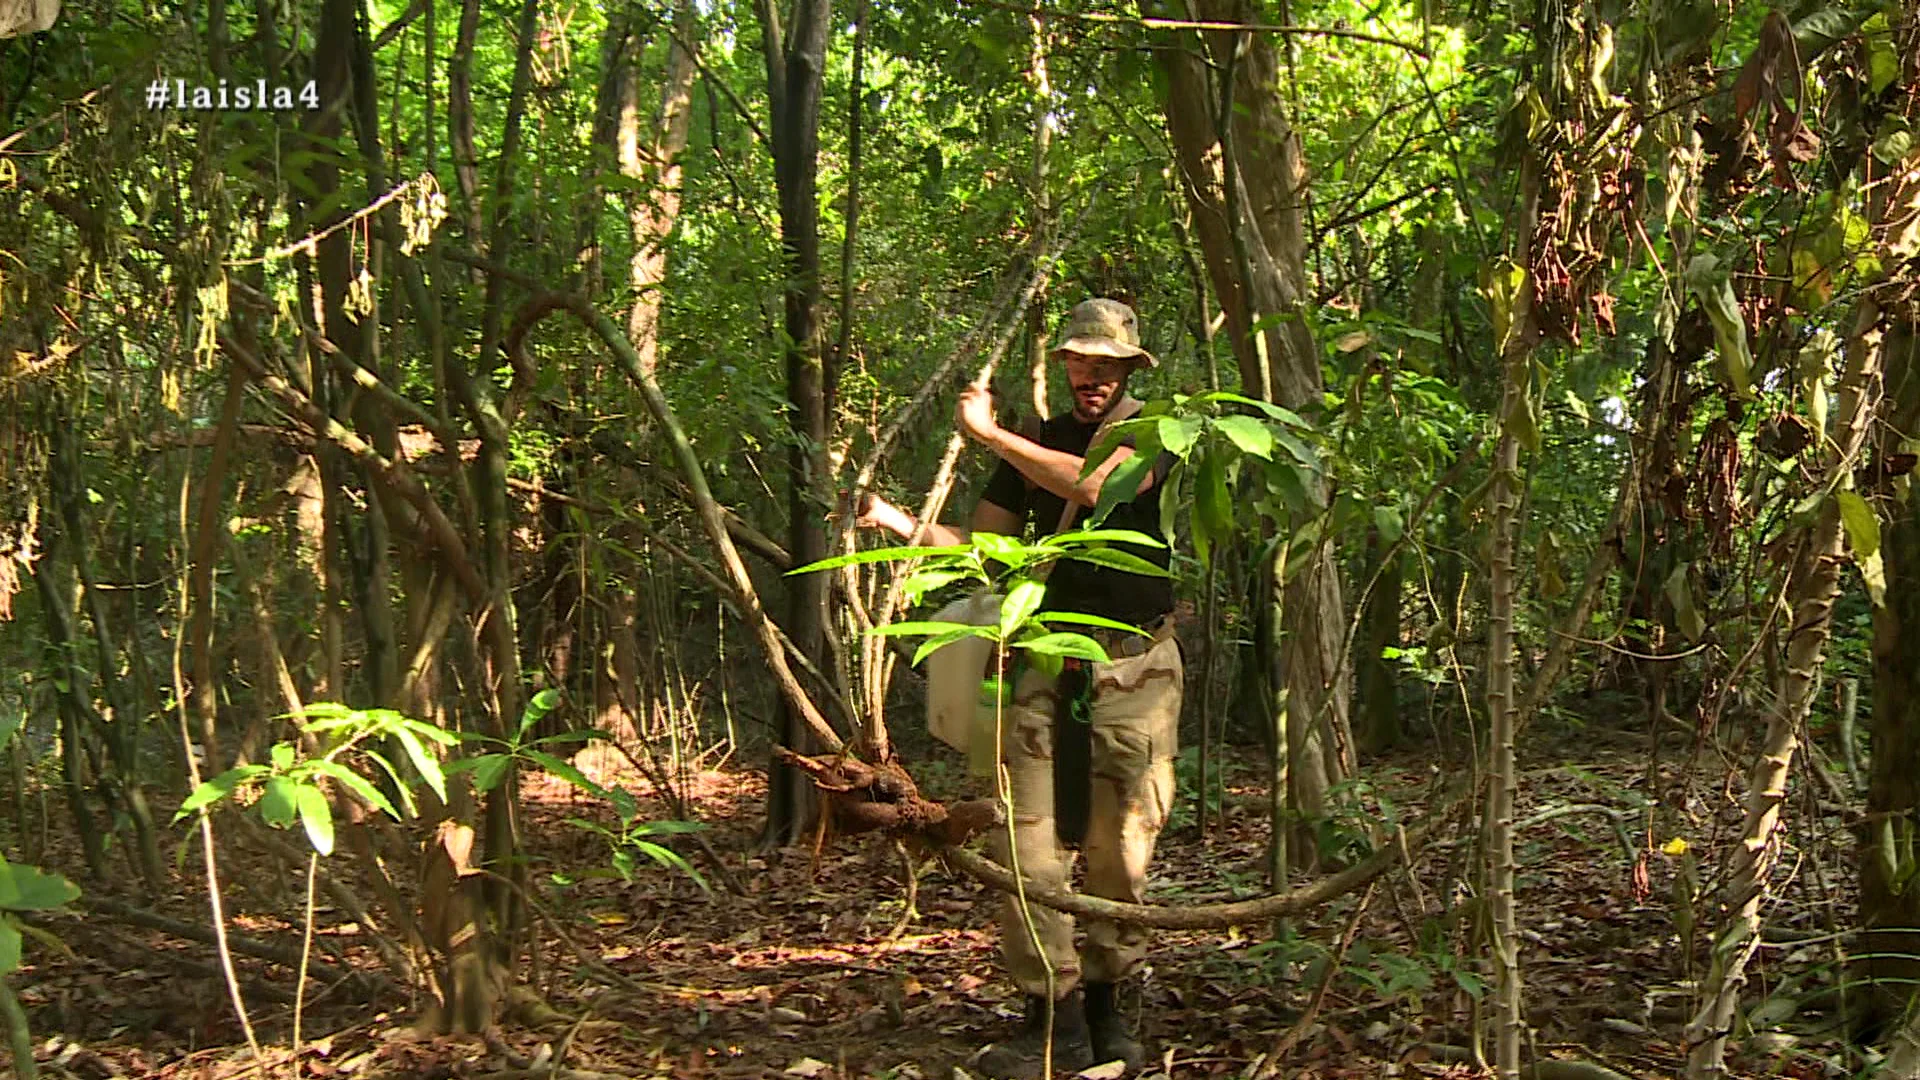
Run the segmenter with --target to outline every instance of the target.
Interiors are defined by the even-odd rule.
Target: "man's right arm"
[[[1018,513],[984,499],[977,504],[968,527],[948,526],[936,522],[928,524],[923,539],[924,546],[949,546],[969,543],[972,531],[981,531],[1007,535],[1018,535],[1022,524]],[[917,524],[913,516],[873,494],[870,507],[857,519],[860,526],[884,528],[904,539],[911,539]]]

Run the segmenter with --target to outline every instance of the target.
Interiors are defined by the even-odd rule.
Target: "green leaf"
[[[1883,558],[1879,550],[1881,539],[1877,516],[1861,496],[1851,491],[1838,491],[1836,495],[1840,513],[1848,538],[1849,545],[1875,607],[1884,607],[1886,582]]]
[[[1880,545],[1880,532],[1876,515],[1864,499],[1856,492],[1843,490],[1836,493],[1839,511],[1847,533],[1850,547],[1857,558],[1878,553]]]
[[[1214,427],[1225,435],[1243,452],[1270,461],[1276,439],[1276,432],[1271,426],[1251,417],[1234,415],[1219,418],[1214,421]]]
[[[1097,641],[1084,635],[1063,632],[1047,634],[1013,644],[1013,647],[1044,655],[1063,657],[1073,657],[1103,663],[1111,662],[1109,656]]]
[[[284,771],[292,768],[295,760],[295,750],[291,745],[284,743],[276,743],[270,750],[270,759],[272,767],[276,770]]]
[[[285,828],[293,823],[297,810],[297,791],[303,786],[285,776],[273,776],[266,781],[263,794],[258,804],[259,813],[266,823],[275,828]]]
[[[1301,429],[1310,429],[1310,425],[1297,414],[1280,406],[1227,391],[1214,391],[1193,398],[1193,405],[1202,406],[1219,402],[1238,404],[1254,408],[1262,412],[1270,418]]]
[[[334,847],[334,830],[330,807],[324,794],[317,787],[309,785],[298,785],[297,792],[299,815],[308,837],[315,850],[322,856],[330,855]]]
[[[1224,541],[1231,533],[1233,526],[1233,515],[1223,462],[1218,455],[1209,454],[1201,462],[1195,485],[1196,502],[1195,509],[1197,522],[1203,526],[1211,541]]]
[[[1129,435],[1134,438],[1137,452],[1143,452],[1146,446],[1159,447],[1159,416],[1143,415],[1138,417],[1112,425],[1091,445],[1084,456],[1079,478],[1083,479],[1099,469]]]
[[[1724,363],[1736,396],[1747,399],[1753,398],[1750,377],[1753,360],[1748,344],[1745,323],[1732,286],[1729,272],[1720,267],[1718,259],[1710,253],[1701,253],[1689,263],[1684,276],[1689,287],[1700,299],[1714,329],[1716,349]]]
[[[1049,537],[1050,542],[1060,545],[1083,542],[1111,542],[1126,543],[1155,548],[1165,548],[1165,544],[1159,540],[1138,531],[1121,529],[1093,529],[1089,530],[1074,530]]]
[[[254,777],[271,771],[267,766],[252,764],[237,767],[204,782],[190,794],[180,807],[173,819],[175,824],[195,812],[231,795],[238,785]]]
[[[487,754],[474,758],[473,781],[476,788],[483,793],[489,792],[498,786],[503,779],[512,760],[510,756],[505,754]]]
[[[415,768],[442,802],[447,800],[444,775],[437,759],[428,752],[415,733],[405,728],[400,728],[394,732]]]
[[[1045,586],[1040,581],[1020,581],[1009,590],[1001,607],[999,622],[999,636],[1003,639],[1011,637],[1014,631],[1039,609],[1045,594]]]
[[[1300,464],[1311,469],[1317,469],[1319,464],[1312,450],[1290,432],[1277,428],[1268,428],[1277,443],[1288,451],[1291,456]]]
[[[1159,504],[1159,525],[1161,532],[1167,543],[1172,543],[1175,537],[1177,520],[1181,503],[1180,496],[1182,486],[1182,476],[1177,473],[1169,475],[1161,485]]]
[[[910,603],[917,604],[926,594],[959,580],[972,576],[969,570],[929,567],[916,571],[903,585],[903,594]]]
[[[524,738],[526,732],[556,707],[560,696],[557,690],[548,687],[535,694],[526,705],[519,728],[519,736]]]
[[[557,756],[538,750],[525,750],[525,756],[538,764],[547,771],[567,781],[577,789],[603,799],[610,799],[609,794],[606,789],[588,778],[575,767]]]
[[[374,784],[337,762],[321,759],[310,763],[312,769],[341,783],[372,805],[397,820],[402,817]]]
[[[1162,416],[1157,419],[1157,428],[1162,448],[1184,460],[1188,451],[1194,444],[1203,426],[1200,417],[1184,417]]]
[[[1108,474],[1102,484],[1092,519],[1096,523],[1103,520],[1116,506],[1132,501],[1140,492],[1141,487],[1150,473],[1154,455],[1136,452],[1125,459]]]
[[[1171,573],[1138,556],[1115,549],[1097,548],[1068,553],[1065,558],[1141,575],[1164,578],[1173,577]]]
[[[703,831],[709,827],[704,822],[670,819],[645,822],[635,827],[631,835],[640,836],[688,834]]]
[[[9,711],[0,714],[0,749],[4,749],[15,735],[24,725],[26,717],[24,711]]]
[[[878,562],[895,561],[934,556],[967,554],[973,549],[965,544],[940,547],[896,547],[872,549],[833,557],[787,571],[785,577],[854,565]]]
[[[1666,592],[1673,605],[1681,628],[1691,640],[1698,641],[1705,631],[1704,620],[1693,604],[1688,578],[1689,563],[1682,563],[1672,573],[1666,583]]]
[[[1046,624],[1051,624],[1056,622],[1097,627],[1127,632],[1147,637],[1147,632],[1137,627],[1105,617],[1072,612],[1046,612],[1037,616],[1036,621]]]
[[[4,976],[16,971],[20,967],[22,956],[22,939],[18,926],[12,917],[0,914],[0,976]]]
[[[400,778],[399,773],[383,754],[373,750],[362,748],[364,755],[379,766],[391,780],[395,790],[398,794],[407,815],[414,816],[418,813],[417,803],[412,794],[410,786]]]
[[[916,651],[911,662],[916,667],[929,655],[941,648],[963,638],[973,636],[982,636],[991,639],[996,636],[996,628],[981,628],[965,627],[935,636],[922,643]],[[984,634],[974,632],[985,630]]]
[[[56,908],[78,898],[81,890],[64,876],[47,872],[33,866],[0,862],[0,911],[35,911]]]
[[[1376,506],[1373,512],[1375,526],[1383,542],[1390,545],[1398,541],[1404,533],[1404,528],[1398,509],[1390,506]]]
[[[711,895],[712,890],[706,879],[679,854],[662,846],[643,841],[636,841],[633,846],[665,867],[678,870],[690,877],[705,893]]]

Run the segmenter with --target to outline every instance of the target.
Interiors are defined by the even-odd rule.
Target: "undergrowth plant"
[[[31,866],[9,863],[0,855],[0,1014],[6,1024],[16,1078],[34,1080],[38,1075],[27,1017],[7,980],[22,964],[24,938],[30,937],[63,953],[70,951],[57,937],[26,920],[27,916],[54,910],[78,898],[81,891],[67,878]]]

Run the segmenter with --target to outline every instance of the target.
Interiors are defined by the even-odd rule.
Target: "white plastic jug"
[[[924,661],[927,684],[928,729],[936,738],[957,750],[973,755],[979,728],[981,682],[989,667],[994,644],[984,638],[967,636],[934,650]],[[1003,597],[999,593],[981,592],[947,605],[934,615],[933,620],[977,625],[991,625],[997,622]]]

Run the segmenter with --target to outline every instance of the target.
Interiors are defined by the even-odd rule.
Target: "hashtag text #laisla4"
[[[311,79],[300,87],[286,86],[269,87],[265,79],[230,86],[227,80],[220,80],[216,86],[190,85],[183,79],[159,78],[147,86],[146,101],[149,110],[163,109],[284,111],[296,109],[318,110],[319,102],[316,83]]]

